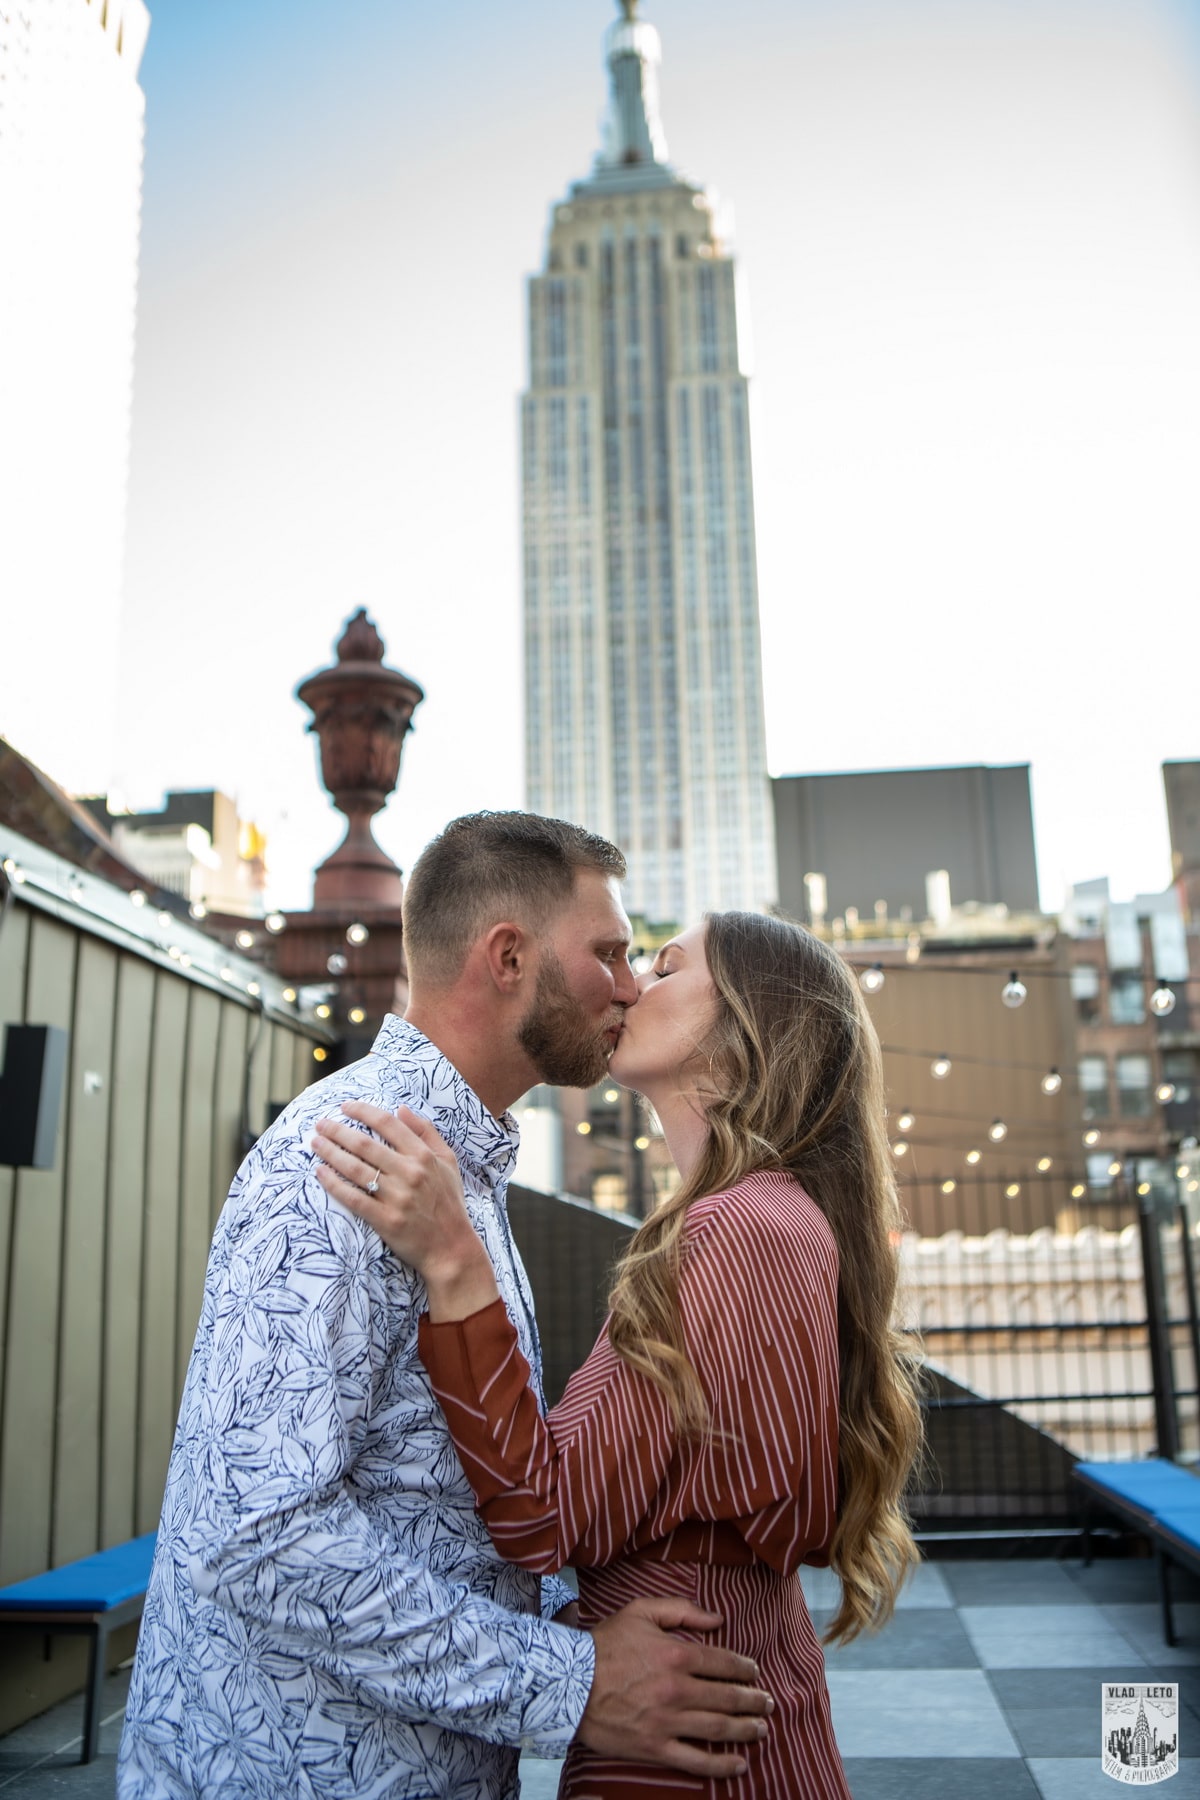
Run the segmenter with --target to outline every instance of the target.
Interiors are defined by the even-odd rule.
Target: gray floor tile
[[[954,1609],[930,1607],[898,1611],[884,1629],[876,1634],[864,1634],[846,1646],[824,1646],[826,1669],[958,1669],[979,1667],[979,1658]],[[823,1616],[814,1614],[814,1623],[819,1635],[827,1621]]]
[[[922,1670],[830,1670],[827,1675],[836,1738],[844,1757],[953,1759],[1019,1756],[1019,1750],[982,1671],[953,1669],[930,1672]]]
[[[1146,1659],[1103,1615],[1099,1608],[1084,1604],[1031,1606],[1019,1604],[1001,1605],[961,1605],[957,1612],[983,1666],[988,1669],[1085,1668],[1110,1669],[1119,1665],[1134,1666]]]
[[[855,1800],[1038,1800],[1038,1791],[1022,1760],[1011,1758],[947,1758],[918,1763],[912,1761],[898,1762],[890,1758],[846,1758],[846,1775]]]
[[[525,1756],[520,1761],[521,1800],[556,1800],[559,1778],[564,1765],[561,1760],[536,1758]]]
[[[897,1601],[897,1610],[953,1607],[954,1601],[941,1567],[935,1563],[925,1562],[915,1569],[903,1587]]]
[[[946,1562],[940,1565],[955,1604],[973,1606],[1000,1605],[1087,1604],[1087,1599],[1066,1569],[1053,1559],[1028,1559],[1021,1561],[1005,1558],[986,1561]]]
[[[1055,1703],[1052,1678],[1046,1682],[1046,1705],[1036,1708],[1004,1707],[1005,1717],[1024,1755],[1054,1759],[1098,1756],[1101,1737],[1101,1709],[1098,1691],[1094,1705],[1072,1708]]]
[[[1159,1669],[1195,1667],[1200,1664],[1200,1606],[1193,1603],[1174,1605],[1172,1610],[1176,1631],[1181,1641],[1174,1646],[1167,1646],[1163,1632],[1161,1610],[1156,1601],[1145,1603],[1104,1603],[1099,1608],[1106,1620],[1134,1644],[1140,1655]]]
[[[1049,1706],[1061,1706],[1070,1711],[1093,1706],[1098,1720],[1100,1716],[1102,1682],[1143,1683],[1152,1678],[1140,1663],[1121,1662],[1101,1670],[1092,1667],[1074,1668],[1057,1667],[1049,1674],[1045,1667],[992,1669],[988,1673],[989,1684],[1006,1712],[1011,1708],[1028,1709]]]
[[[810,1613],[828,1614],[837,1608],[841,1599],[840,1583],[833,1569],[802,1566],[800,1573],[801,1584]]]
[[[1123,1792],[1132,1791],[1104,1774],[1098,1756],[1084,1759],[1029,1759],[1028,1767],[1043,1800],[1112,1800]],[[1200,1800],[1200,1760],[1181,1759],[1179,1773],[1154,1791],[1160,1791],[1171,1800]]]
[[[1063,1564],[1070,1579],[1085,1597],[1094,1602],[1154,1602],[1159,1594],[1156,1563],[1148,1557],[1098,1561],[1085,1568],[1081,1561]],[[1186,1590],[1181,1583],[1178,1596],[1183,1600],[1194,1598],[1190,1584]]]

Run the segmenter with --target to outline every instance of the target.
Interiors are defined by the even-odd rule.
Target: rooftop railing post
[[[1136,1165],[1131,1158],[1126,1167],[1127,1186],[1137,1199],[1146,1307],[1148,1346],[1152,1374],[1158,1455],[1174,1461],[1179,1451],[1178,1414],[1170,1342],[1161,1239],[1163,1212],[1152,1189],[1144,1195],[1137,1193]]]

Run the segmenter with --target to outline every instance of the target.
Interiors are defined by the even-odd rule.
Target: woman
[[[900,1585],[917,1556],[900,1499],[921,1438],[912,1367],[892,1326],[898,1211],[890,1167],[878,1044],[854,980],[836,953],[802,928],[761,915],[714,914],[660,950],[623,1027],[610,1072],[655,1106],[682,1185],[637,1231],[618,1271],[609,1318],[592,1353],[544,1421],[482,1246],[462,1210],[455,1159],[421,1120],[416,1131],[374,1108],[345,1108],[380,1136],[325,1121],[316,1142],[323,1184],[424,1275],[429,1305],[419,1347],[491,1537],[504,1557],[545,1573],[572,1562],[579,1572],[581,1623],[590,1625],[638,1595],[683,1595],[723,1616],[722,1642],[755,1659],[776,1706],[765,1741],[746,1747],[747,1772],[727,1784],[597,1758],[577,1744],[569,1754],[559,1795],[598,1800],[641,1793],[850,1800],[832,1731],[822,1656],[796,1574],[801,1563],[831,1564],[841,1578],[842,1601],[825,1638],[843,1642],[889,1618]]]

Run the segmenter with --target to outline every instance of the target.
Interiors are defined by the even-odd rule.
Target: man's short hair
[[[621,881],[627,872],[624,854],[607,840],[567,821],[517,811],[476,813],[455,819],[422,851],[407,881],[403,905],[404,945],[411,975],[438,983],[453,981],[461,971],[471,945],[494,923],[510,917],[539,931],[571,897],[578,869],[593,869]]]

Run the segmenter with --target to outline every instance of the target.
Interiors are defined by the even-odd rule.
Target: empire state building
[[[522,399],[527,795],[530,810],[570,818],[615,840],[629,857],[626,907],[652,920],[683,924],[710,908],[762,908],[775,897],[775,866],[764,732],[747,383],[740,356],[733,259],[719,238],[710,197],[670,163],[657,98],[659,34],[636,16],[638,0],[627,0],[606,41],[611,96],[603,144],[592,171],[552,211],[544,271],[529,282],[529,386]]]

